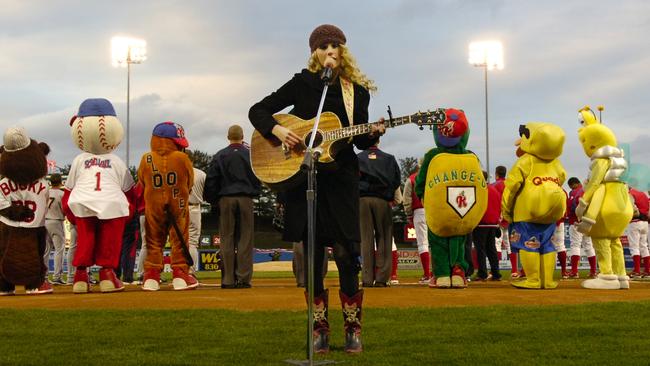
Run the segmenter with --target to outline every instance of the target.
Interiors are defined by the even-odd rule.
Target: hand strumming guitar
[[[273,135],[277,137],[282,143],[286,145],[290,148],[292,148],[296,145],[301,142],[300,137],[295,133],[291,130],[283,126],[276,124],[272,130]]]

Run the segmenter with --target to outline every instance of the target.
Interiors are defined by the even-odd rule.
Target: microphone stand
[[[323,150],[318,147],[314,148],[314,144],[326,95],[330,81],[332,80],[332,69],[326,66],[321,76],[324,86],[310,138],[303,161],[300,169],[307,172],[307,188],[306,192],[308,225],[307,264],[308,319],[307,336],[307,360],[300,361],[296,360],[285,360],[286,363],[297,365],[324,365],[337,363],[336,361],[324,360],[314,362],[313,329],[314,277],[314,270],[316,230],[316,190],[317,186],[316,173],[317,175],[316,165]]]

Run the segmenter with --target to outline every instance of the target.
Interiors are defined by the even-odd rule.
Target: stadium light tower
[[[488,182],[490,174],[489,141],[488,105],[488,70],[501,70],[504,68],[503,47],[501,41],[478,41],[469,43],[469,63],[477,67],[484,67],[485,93],[485,114],[486,136],[486,167],[488,174]]]
[[[129,139],[130,133],[130,76],[131,64],[139,64],[146,60],[146,40],[117,36],[112,38],[112,65],[115,67],[127,67],[127,95],[126,148],[126,164],[128,169],[130,170],[130,164],[129,160],[130,156],[130,143]]]

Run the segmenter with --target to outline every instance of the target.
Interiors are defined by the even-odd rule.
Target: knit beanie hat
[[[10,127],[5,131],[4,138],[4,150],[8,152],[13,152],[27,148],[30,145],[31,141],[24,128],[20,127]]]
[[[330,43],[337,44],[346,44],[346,38],[342,30],[337,27],[333,25],[328,24],[324,24],[315,28],[312,32],[309,38],[309,43],[310,49],[312,53],[318,48],[323,45]]]

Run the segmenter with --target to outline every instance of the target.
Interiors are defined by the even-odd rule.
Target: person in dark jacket
[[[260,192],[260,183],[251,168],[250,159],[250,151],[243,143],[243,131],[240,125],[231,125],[228,131],[229,145],[215,154],[209,166],[204,187],[204,199],[212,204],[218,204],[220,214],[219,231],[221,239],[220,245],[223,264],[221,287],[225,289],[238,288],[250,288],[253,269],[253,234],[254,230],[253,197],[258,196]]]
[[[307,68],[296,74],[280,88],[251,107],[249,114],[250,122],[266,139],[274,136],[290,148],[300,147],[303,143],[296,133],[276,122],[272,115],[292,105],[294,115],[305,120],[315,117],[324,87],[320,75],[326,66],[334,71],[324,102],[323,111],[335,112],[344,127],[368,123],[369,91],[376,90],[374,83],[361,73],[346,45],[346,37],[338,27],[325,24],[315,28],[309,39],[311,54]],[[323,245],[331,244],[340,279],[340,295],[345,322],[344,326],[346,335],[345,352],[362,352],[361,327],[363,292],[358,287],[360,229],[359,224],[359,167],[353,145],[362,150],[369,148],[384,131],[384,125],[373,125],[370,133],[355,136],[352,140],[341,140],[343,146],[334,157],[337,169],[326,170],[318,163],[317,183],[315,263],[322,263]],[[307,243],[307,219],[306,182],[286,191],[285,224],[283,236],[284,241]],[[327,318],[328,294],[319,271],[315,271],[314,288],[315,299],[314,304],[314,350],[322,354],[329,351],[329,324]]]
[[[478,270],[476,280],[483,281],[488,279],[486,264],[486,256],[490,265],[491,273],[491,279],[495,281],[500,281],[501,277],[495,243],[496,237],[501,235],[499,225],[501,213],[501,195],[492,183],[488,186],[488,202],[487,209],[479,224],[472,232],[473,242],[477,252]],[[483,172],[484,179],[488,179],[487,172]]]
[[[383,151],[378,148],[379,140],[376,144],[358,154],[360,173],[360,221],[362,265],[362,282],[364,287],[386,287],[390,278],[392,265],[392,210],[390,204],[394,199],[396,189],[400,186],[401,176],[399,166],[394,156]]]

